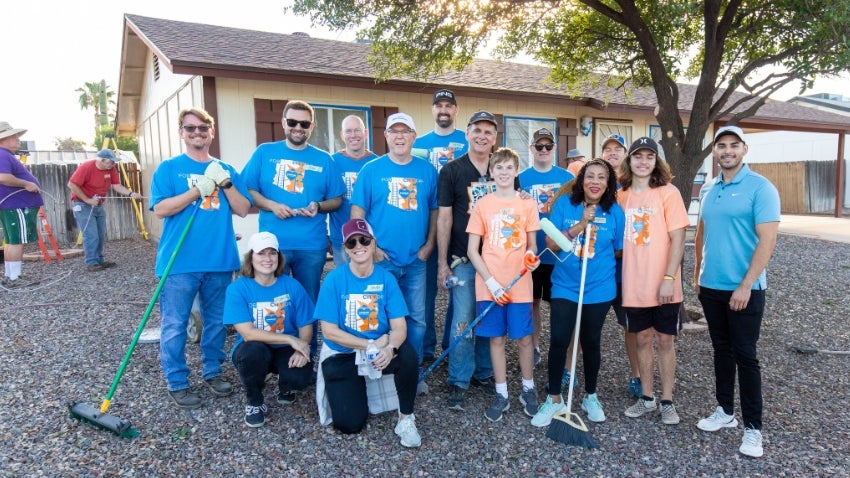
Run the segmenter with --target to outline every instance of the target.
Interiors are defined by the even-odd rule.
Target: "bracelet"
[[[575,239],[575,236],[572,235],[570,231],[570,229],[569,227],[566,231],[566,237],[571,241]]]
[[[322,211],[322,209],[320,201],[313,201],[316,203],[317,207],[317,213],[321,213]]]
[[[665,274],[663,277],[663,280],[676,280],[676,276],[672,275]]]

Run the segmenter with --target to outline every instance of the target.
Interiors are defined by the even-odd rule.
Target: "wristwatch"
[[[224,189],[230,189],[233,185],[232,181],[228,179],[222,184],[220,184],[220,187]]]
[[[395,358],[398,354],[398,348],[391,345],[390,346],[391,350],[393,354],[393,358]]]

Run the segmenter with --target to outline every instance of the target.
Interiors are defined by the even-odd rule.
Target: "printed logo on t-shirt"
[[[273,180],[273,184],[281,188],[290,193],[298,194],[302,194],[304,190],[304,178],[306,167],[305,163],[291,160],[282,160],[276,163],[276,171]]]
[[[522,217],[514,212],[513,207],[501,210],[491,218],[491,229],[496,234],[491,234],[489,240],[492,245],[505,250],[515,250],[519,248],[523,245],[523,234]]]
[[[487,182],[472,182],[468,188],[468,207],[467,214],[471,214],[475,205],[480,199],[496,190],[496,185],[494,181]]]
[[[595,245],[597,238],[599,227],[595,223],[591,227],[590,237],[585,239],[584,236],[584,232],[580,233],[573,241],[573,251],[577,258],[583,258],[586,250],[589,259],[593,259],[595,255]],[[570,227],[578,223],[580,221],[572,221],[571,226]]]
[[[343,175],[343,181],[346,187],[346,191],[344,197],[349,200],[351,199],[353,189],[357,178],[358,172],[345,172]]]
[[[650,242],[650,231],[649,222],[651,217],[655,212],[654,208],[640,207],[627,210],[626,217],[625,240],[630,242],[638,246],[649,246]]]
[[[554,197],[561,184],[557,183],[552,183],[550,184],[538,184],[532,185],[529,192],[531,196],[537,204],[539,214],[551,214],[551,209],[554,203]]]
[[[379,294],[349,294],[345,304],[346,310],[346,327],[362,332],[370,331],[378,329],[378,318]]]
[[[253,308],[254,324],[257,329],[272,333],[283,334],[285,329],[286,305],[289,300],[289,296],[285,295],[278,298],[273,302],[265,301],[256,303]]]
[[[445,147],[437,147],[430,150],[429,157],[430,161],[438,171],[444,166],[455,159],[455,152],[463,148],[463,144],[452,142]]]
[[[418,209],[417,188],[417,178],[409,178],[391,177],[388,182],[389,194],[387,200],[387,204],[406,211],[415,211]]]
[[[202,203],[200,207],[203,210],[220,210],[220,200],[219,195],[220,189],[216,186],[212,195],[204,197]],[[189,188],[191,188],[195,186],[200,178],[204,176],[201,174],[190,174],[188,178]]]

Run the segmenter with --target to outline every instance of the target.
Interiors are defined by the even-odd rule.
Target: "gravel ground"
[[[242,393],[216,399],[204,388],[205,406],[192,412],[178,410],[167,398],[156,345],[138,345],[109,412],[132,422],[142,435],[129,441],[69,418],[65,402],[83,400],[100,405],[157,283],[153,274],[154,246],[140,239],[109,242],[105,256],[119,266],[96,273],[85,273],[82,257],[51,264],[25,263],[24,272],[43,281],[26,289],[0,293],[0,475],[5,476],[392,476],[536,476],[848,476],[850,357],[824,354],[804,355],[789,349],[790,343],[839,350],[850,349],[848,283],[850,279],[850,245],[782,235],[769,271],[770,289],[760,345],[765,405],[765,457],[753,460],[738,454],[742,428],[706,433],[695,428],[696,421],[714,409],[711,349],[707,332],[684,332],[678,339],[678,365],[675,398],[683,423],[665,427],[657,416],[628,419],[622,413],[633,401],[624,393],[628,371],[620,330],[611,314],[605,324],[599,395],[609,420],[588,426],[600,449],[564,446],[545,437],[545,430],[532,427],[517,402],[519,377],[515,365],[509,366],[511,408],[500,422],[490,424],[482,414],[490,399],[475,388],[468,395],[467,412],[446,411],[446,368],[441,366],[428,379],[432,392],[416,401],[416,416],[423,443],[421,449],[403,449],[392,431],[396,418],[393,412],[371,417],[366,431],[349,437],[318,425],[312,387],[294,405],[278,406],[267,387],[268,424],[251,430],[242,423],[244,400]],[[186,347],[194,382],[199,387],[199,348],[193,344]],[[545,366],[534,374],[539,390],[546,381]],[[693,248],[689,246],[685,278],[691,277]],[[236,372],[228,363],[224,375],[238,384]],[[445,294],[439,297],[438,318],[444,313]],[[511,347],[509,357],[514,365],[517,351]],[[160,321],[155,308],[150,324]]]

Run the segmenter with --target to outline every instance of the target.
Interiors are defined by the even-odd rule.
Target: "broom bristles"
[[[134,438],[139,436],[139,432],[133,428],[131,423],[127,420],[116,417],[108,414],[102,413],[96,408],[84,402],[70,403],[68,405],[69,412],[72,417],[101,429],[110,431],[119,436],[125,438]]]
[[[579,416],[575,413],[565,411],[557,414],[553,418],[547,431],[547,437],[564,444],[574,446],[582,446],[588,448],[598,448],[598,444],[593,439],[590,435],[586,426]]]

